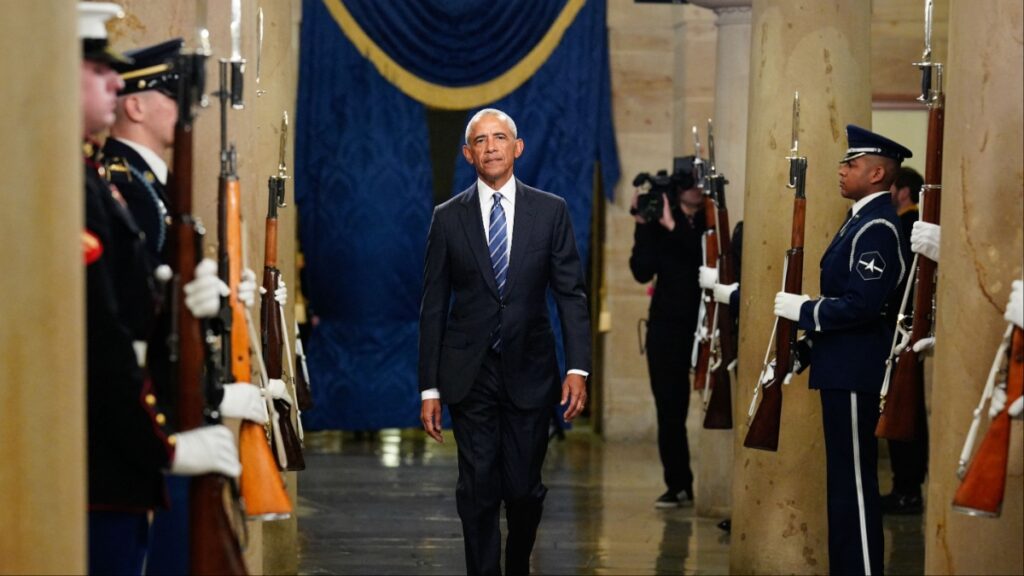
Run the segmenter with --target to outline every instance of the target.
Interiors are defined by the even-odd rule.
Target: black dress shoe
[[[923,511],[923,501],[921,495],[907,494],[903,494],[894,492],[881,497],[882,513],[888,515],[920,515]]]
[[[727,518],[718,523],[717,527],[727,533],[731,533],[731,518]]]

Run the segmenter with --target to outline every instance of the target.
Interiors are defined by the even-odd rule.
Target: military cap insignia
[[[859,257],[856,266],[857,271],[861,278],[866,281],[877,280],[881,278],[885,270],[886,264],[879,252],[874,251],[863,254]]]

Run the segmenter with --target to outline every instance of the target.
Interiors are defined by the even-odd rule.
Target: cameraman
[[[637,188],[632,204],[636,222],[630,267],[635,279],[643,284],[655,279],[647,326],[646,349],[651,385],[656,404],[659,448],[667,491],[656,500],[655,508],[672,508],[693,502],[693,479],[685,425],[690,397],[689,375],[691,351],[697,322],[700,294],[698,270],[702,263],[701,236],[705,229],[702,192],[693,175],[693,156],[676,160],[677,170],[670,179],[661,177],[664,172],[653,178],[642,173],[633,184],[639,186],[644,179],[652,184],[650,190],[643,195]],[[646,208],[660,196],[660,212]]]

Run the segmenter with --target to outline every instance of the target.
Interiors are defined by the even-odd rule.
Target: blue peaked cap
[[[863,155],[872,154],[890,158],[900,162],[913,156],[912,151],[900,144],[885,137],[849,123],[846,128],[849,147],[841,163],[848,162]]]

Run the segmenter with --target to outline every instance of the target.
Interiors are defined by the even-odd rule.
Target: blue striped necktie
[[[490,258],[498,291],[499,297],[503,298],[506,284],[509,260],[507,236],[507,225],[505,213],[501,203],[502,196],[499,192],[493,196],[494,202],[490,213],[489,224],[488,243]],[[500,315],[499,322],[493,337],[492,348],[497,351],[501,351],[500,322]]]

